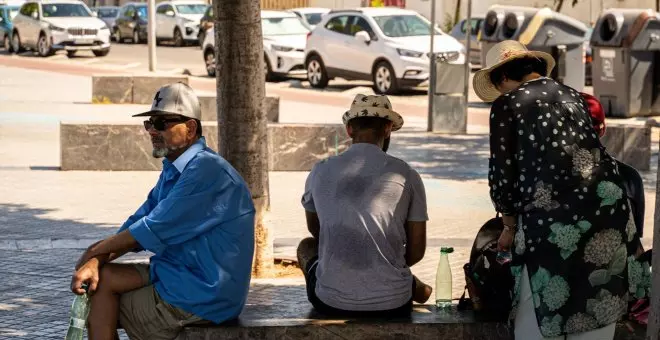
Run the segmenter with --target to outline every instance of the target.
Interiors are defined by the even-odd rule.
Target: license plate
[[[76,44],[85,45],[91,44],[93,43],[93,39],[76,39],[75,42]]]

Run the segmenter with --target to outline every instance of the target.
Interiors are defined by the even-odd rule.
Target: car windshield
[[[324,13],[308,13],[304,14],[306,21],[311,25],[316,25],[322,20],[323,14]]]
[[[147,15],[147,6],[137,6],[136,9],[137,12],[139,17],[142,18],[144,18],[146,21]]]
[[[178,12],[185,15],[188,14],[204,14],[207,9],[208,6],[204,4],[188,4],[184,5],[177,5],[175,6]]]
[[[376,22],[385,35],[389,37],[400,37],[419,36],[430,35],[430,23],[426,21],[421,17],[417,15],[391,15],[389,16],[378,16],[372,17]],[[437,33],[443,33],[439,30],[436,30]]]
[[[262,18],[262,29],[263,35],[297,35],[306,34],[310,31],[304,25],[298,17],[281,17],[277,18]]]
[[[90,17],[92,16],[85,6],[81,4],[65,3],[48,3],[48,4],[42,4],[43,14],[44,17]]]
[[[97,10],[98,16],[98,17],[103,18],[113,18],[117,16],[118,10],[119,9],[113,8],[101,8]]]

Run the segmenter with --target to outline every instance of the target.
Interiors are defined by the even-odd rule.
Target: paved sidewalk
[[[59,138],[58,125],[60,120],[107,120],[126,121],[129,114],[145,108],[138,105],[114,106],[79,104],[89,98],[89,81],[79,76],[66,76],[43,72],[0,67],[0,146],[0,179],[3,184],[0,188],[0,339],[54,339],[63,337],[72,296],[68,289],[73,264],[83,249],[91,242],[115,232],[117,227],[137,208],[157,179],[158,172],[64,172],[56,170],[59,165]],[[461,295],[463,283],[462,266],[466,261],[476,231],[488,219],[494,216],[486,182],[488,147],[486,134],[459,136],[430,135],[420,131],[423,122],[410,119],[412,128],[396,134],[392,139],[391,153],[413,165],[423,176],[429,204],[428,247],[424,260],[412,269],[425,282],[433,285],[440,247],[446,245],[454,246],[456,251],[450,258],[454,277],[454,297]],[[278,257],[293,258],[297,241],[307,236],[300,200],[307,172],[270,172],[271,212],[266,216],[274,238],[275,252]],[[303,282],[300,277],[286,280],[255,280],[248,303],[272,304],[293,303],[306,303],[302,288]],[[283,101],[281,117],[287,122],[337,122],[341,108],[336,106],[317,106]],[[656,158],[653,172],[645,173],[647,202],[645,243],[649,244],[652,232]],[[127,260],[145,261],[149,254],[135,254]]]

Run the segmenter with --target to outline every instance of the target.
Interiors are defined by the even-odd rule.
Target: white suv
[[[176,46],[182,46],[187,42],[197,42],[200,21],[208,7],[205,1],[176,1],[159,2],[156,12],[156,37],[158,42],[162,40],[172,40]]]
[[[376,93],[387,94],[394,94],[404,87],[416,87],[429,79],[430,22],[416,12],[398,8],[374,7],[351,10],[334,10],[325,15],[322,20],[308,36],[305,52],[305,62],[308,80],[313,87],[322,88],[327,86],[329,80],[338,77],[350,80],[372,80]],[[436,36],[434,42],[434,52],[442,55],[452,63],[463,64],[465,60],[465,49],[460,42],[436,28]]]
[[[103,21],[93,15],[91,11],[82,1],[74,0],[42,0],[40,1],[28,1],[23,4],[18,14],[13,20],[12,49],[17,53],[25,49],[36,50],[40,56],[44,57],[52,55],[58,50],[66,50],[69,57],[73,56],[78,50],[90,50],[97,56],[106,56],[110,50],[110,30]]]
[[[305,70],[304,65],[304,51],[306,42],[306,38],[309,30],[301,20],[301,19],[294,14],[289,12],[261,10],[264,57],[264,73],[267,80],[274,80],[282,76],[297,74],[304,75]],[[215,57],[214,53],[215,39],[214,28],[210,28],[206,33],[205,40],[203,44],[203,54],[207,70],[208,76],[215,76]]]

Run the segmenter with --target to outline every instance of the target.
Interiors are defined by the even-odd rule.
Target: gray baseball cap
[[[171,84],[165,85],[158,90],[154,97],[151,110],[134,115],[133,117],[166,115],[179,115],[194,119],[201,120],[201,110],[199,100],[193,89],[189,85],[179,82]]]

